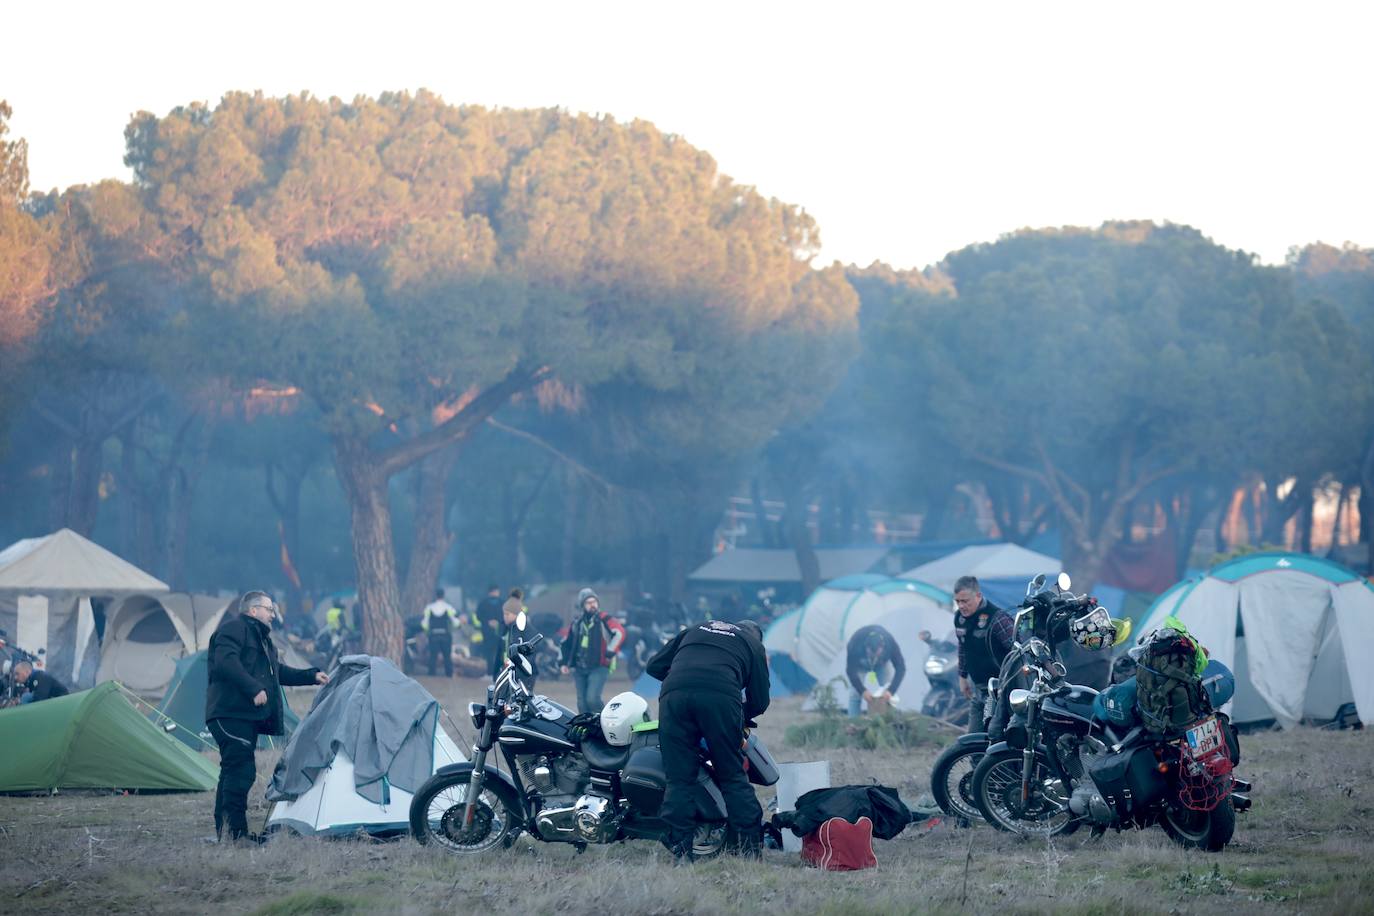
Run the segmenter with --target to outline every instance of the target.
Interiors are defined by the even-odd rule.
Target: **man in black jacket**
[[[21,696],[21,703],[30,703],[68,695],[69,690],[62,682],[45,671],[32,668],[32,663],[27,660],[22,660],[13,665],[13,677]]]
[[[695,785],[699,774],[698,748],[703,738],[728,812],[728,848],[744,856],[757,857],[761,854],[762,809],[745,773],[742,746],[745,726],[767,709],[770,700],[767,661],[758,626],[749,621],[738,624],[715,621],[687,628],[650,659],[644,670],[663,683],[659,700],[659,738],[667,784],[660,815],[669,829],[665,842],[679,859],[690,859],[695,825]]]
[[[499,585],[488,585],[487,594],[478,604],[477,613],[481,623],[482,644],[488,664],[490,676],[493,680],[499,673],[505,661],[500,646],[500,638],[503,628],[502,602]]]
[[[846,677],[850,686],[848,713],[850,717],[858,717],[864,702],[881,698],[891,700],[903,681],[906,670],[904,659],[898,644],[889,631],[879,625],[867,625],[856,630],[846,646]],[[873,693],[866,681],[868,674],[873,674],[876,682]]]
[[[217,838],[227,826],[231,840],[261,841],[260,837],[248,833],[246,817],[247,797],[256,776],[255,751],[259,734],[280,735],[284,732],[283,696],[279,686],[301,686],[326,683],[329,677],[317,668],[301,669],[280,665],[271,636],[272,624],[280,618],[273,599],[262,591],[250,591],[239,600],[238,612],[228,611],[209,641],[209,680],[206,703],[206,723],[220,750],[220,777],[216,793],[214,817]]]
[[[963,576],[956,581],[953,594],[956,607],[954,622],[958,643],[958,663],[961,691],[970,701],[968,732],[982,731],[983,723],[982,712],[987,696],[987,679],[998,675],[1003,661],[1015,642],[1015,629],[1012,617],[984,597],[977,579],[972,576]]]

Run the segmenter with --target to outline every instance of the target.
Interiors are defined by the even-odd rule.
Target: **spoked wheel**
[[[1068,809],[1064,788],[1038,754],[1035,759],[1028,798],[1022,799],[1022,751],[1009,749],[984,756],[973,776],[973,793],[978,807],[985,819],[998,829],[1024,836],[1049,837],[1069,834],[1080,825]]]
[[[947,817],[964,819],[969,821],[982,820],[982,813],[978,808],[973,793],[973,780],[975,770],[987,749],[986,742],[968,744],[955,744],[947,748],[936,761],[931,773],[931,790],[935,801]]]
[[[463,818],[469,787],[470,772],[431,777],[421,788],[412,801],[410,812],[412,833],[421,844],[433,843],[449,851],[462,854],[477,854],[497,847],[515,836],[520,822],[519,809],[505,784],[490,780],[485,782],[474,809],[471,824],[464,825]]]
[[[1229,798],[1225,798],[1213,811],[1195,811],[1173,804],[1166,806],[1160,818],[1160,825],[1171,838],[1185,848],[1197,848],[1213,852],[1221,851],[1230,841],[1234,833],[1236,815]]]

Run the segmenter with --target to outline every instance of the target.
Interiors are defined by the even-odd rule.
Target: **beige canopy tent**
[[[14,644],[40,657],[48,671],[73,686],[82,687],[94,684],[97,663],[91,598],[112,599],[138,593],[153,594],[169,592],[168,585],[73,531],[64,529],[46,536],[18,541],[0,552],[0,626],[8,631]]]

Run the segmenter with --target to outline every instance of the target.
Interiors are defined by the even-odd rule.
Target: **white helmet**
[[[623,692],[612,698],[600,712],[600,726],[606,742],[613,746],[627,746],[631,743],[633,726],[649,720],[648,705],[643,698],[632,692]]]

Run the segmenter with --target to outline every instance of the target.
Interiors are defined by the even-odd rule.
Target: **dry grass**
[[[802,867],[795,857],[770,852],[760,864],[725,860],[676,869],[654,843],[636,842],[577,853],[569,847],[522,842],[509,852],[463,861],[407,840],[386,844],[281,838],[258,850],[202,845],[210,826],[211,795],[0,798],[0,913],[245,912],[283,914],[379,912],[398,913],[713,913],[767,911],[780,913],[877,914],[960,911],[1010,913],[1374,912],[1372,815],[1374,807],[1374,734],[1305,731],[1247,737],[1242,772],[1256,781],[1255,809],[1241,818],[1235,843],[1215,857],[1177,849],[1158,829],[1093,839],[1076,835],[1053,843],[1015,840],[986,828],[960,831],[943,825],[924,833],[917,824],[893,842],[878,844],[879,869],[855,874],[822,873]],[[783,701],[763,719],[761,731],[781,760],[831,758],[836,783],[874,781],[898,787],[909,801],[922,794],[935,747],[905,751],[795,750],[782,743],[785,727],[805,720],[796,701]],[[451,711],[480,694],[478,682],[425,681]],[[260,824],[266,813],[260,794],[275,755],[262,754],[251,816]],[[548,692],[566,700],[570,685],[554,683]],[[458,730],[461,744],[471,740],[467,729]]]

